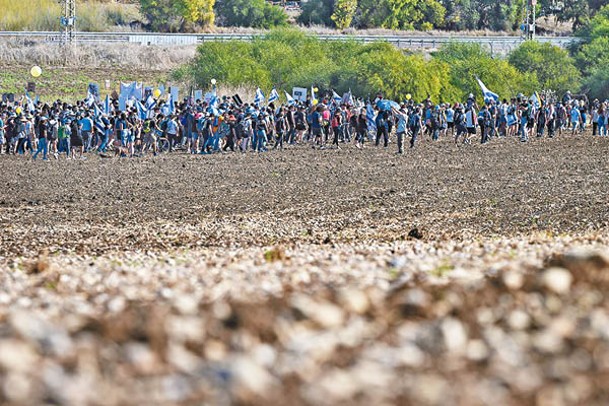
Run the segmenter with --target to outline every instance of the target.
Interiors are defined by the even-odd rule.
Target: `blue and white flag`
[[[499,96],[495,93],[491,92],[477,76],[476,79],[478,82],[481,88],[485,102],[492,100],[496,102],[500,101],[499,100]]]
[[[255,103],[258,107],[265,99],[265,97],[261,89],[259,88],[257,88],[254,100],[254,105]]]
[[[111,110],[110,96],[108,95],[107,95],[104,102],[104,113],[108,115],[110,114]]]
[[[97,104],[94,104],[94,117],[96,118],[100,117],[103,113],[101,109],[99,108]]]
[[[338,95],[334,90],[333,93],[333,101],[337,103],[337,104],[341,104],[343,99],[342,97]]]
[[[274,88],[273,88],[269,96],[268,102],[271,103],[276,101],[279,100],[279,95],[276,89]]]
[[[145,120],[146,119],[148,115],[148,111],[144,105],[138,100],[135,101],[137,112],[138,112],[138,116],[141,120]]]
[[[348,91],[350,92],[345,93],[342,98],[342,104],[350,105],[353,106],[354,104],[354,103],[351,90]]]
[[[121,83],[120,88],[120,95],[124,96],[127,101],[132,98],[136,98],[137,100],[141,100],[143,96],[142,97],[143,84],[138,84],[137,82],[127,83]]]
[[[294,98],[287,92],[285,92],[287,102],[290,106],[295,104],[296,102]]]
[[[213,109],[217,109],[219,104],[219,98],[217,94],[217,89],[216,85],[213,85],[212,88],[211,96],[212,96],[209,104]]]
[[[120,95],[119,98],[119,109],[122,113],[123,112],[126,110],[127,103],[127,99],[124,95]]]
[[[94,94],[89,91],[91,90],[88,90],[87,95],[85,102],[90,109],[95,103],[95,98]]]
[[[152,110],[156,107],[157,103],[157,102],[152,95],[149,95],[146,101],[145,106],[148,111]]]
[[[375,114],[373,106],[369,103],[366,107],[366,114],[368,130],[376,131],[376,127]]]

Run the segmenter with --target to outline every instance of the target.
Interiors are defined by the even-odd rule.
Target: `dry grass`
[[[61,14],[61,10],[59,2],[55,0],[29,0],[25,1],[5,0],[0,0],[0,30],[13,31],[27,30],[38,31],[54,31],[59,29],[59,18]],[[123,4],[112,1],[108,2],[84,1],[78,0],[77,5],[77,29],[81,31],[103,31],[114,30],[118,26],[128,25],[132,21],[141,19],[138,8],[135,4]]]
[[[5,40],[0,42],[0,64],[37,64],[43,67],[48,66],[86,66],[128,68],[163,70],[171,70],[189,61],[195,55],[196,46],[169,47],[145,46],[134,44],[97,44],[75,45],[64,50],[59,45],[20,40]]]

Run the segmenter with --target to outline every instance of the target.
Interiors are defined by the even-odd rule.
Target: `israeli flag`
[[[104,113],[108,115],[110,114],[111,110],[110,96],[108,95],[107,95],[104,102]]]
[[[279,95],[276,89],[274,88],[273,88],[270,94],[268,101],[270,103],[274,102],[278,100],[279,100]]]
[[[135,101],[137,102],[135,102],[139,118],[144,121],[147,117],[148,113],[148,111],[144,105],[138,100]]]
[[[95,118],[97,118],[101,116],[103,114],[101,110],[96,103],[95,105],[94,103],[94,114]]]
[[[149,95],[146,101],[146,102],[145,106],[147,110],[152,110],[156,107],[157,103],[157,102],[152,95]]]
[[[254,104],[259,105],[265,100],[265,97],[261,89],[259,88],[257,88],[254,100]]]
[[[333,92],[333,99],[337,104],[341,104],[343,99],[342,97],[338,95],[334,90]]]
[[[210,101],[210,107],[217,110],[218,108],[219,102],[219,98],[217,94],[217,89],[216,85],[213,85],[212,88],[211,96]]]
[[[97,117],[94,121],[95,128],[101,133],[104,134],[105,132],[105,127],[103,123],[99,117]]]
[[[534,92],[530,99],[533,104],[536,108],[538,108],[542,107],[541,99],[540,98],[537,92]]]
[[[375,113],[372,104],[368,103],[366,107],[366,114],[367,120],[368,130],[376,131]]]
[[[491,92],[477,76],[476,79],[481,88],[485,102],[492,100],[496,102],[500,101],[499,100],[499,96],[495,93]]]
[[[287,92],[285,92],[287,102],[290,106],[295,104],[296,102],[294,98]]]
[[[91,108],[92,106],[95,102],[95,96],[88,90],[87,94],[87,98],[85,101],[88,107]]]

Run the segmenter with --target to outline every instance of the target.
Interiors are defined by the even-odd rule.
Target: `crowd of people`
[[[606,136],[609,123],[609,102],[589,101],[584,98],[575,98],[568,92],[559,100],[547,100],[536,95],[531,98],[520,95],[509,100],[490,99],[479,105],[471,93],[464,103],[447,103],[435,104],[428,100],[418,103],[408,100],[401,104],[386,100],[379,94],[374,101],[350,100],[346,102],[332,97],[282,104],[238,103],[224,96],[212,106],[201,100],[186,99],[180,103],[169,103],[155,100],[155,107],[144,113],[137,106],[129,105],[121,110],[116,99],[103,112],[96,103],[85,100],[72,104],[58,100],[50,104],[30,101],[0,103],[0,153],[26,156],[32,159],[43,158],[86,159],[87,154],[97,153],[105,157],[112,156],[131,157],[179,151],[195,154],[256,151],[260,153],[271,149],[282,149],[295,144],[307,144],[314,148],[340,148],[349,145],[362,149],[367,143],[388,147],[390,138],[395,136],[398,153],[403,153],[406,143],[413,149],[423,139],[437,140],[449,136],[457,145],[470,144],[476,136],[483,145],[496,137],[512,137],[526,143],[531,137],[555,137],[567,132],[574,135],[583,132],[590,123],[593,128],[593,135]]]

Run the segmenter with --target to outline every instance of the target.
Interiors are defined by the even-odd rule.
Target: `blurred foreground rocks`
[[[532,405],[609,404],[609,262],[606,251],[531,248],[531,255],[521,260],[498,259],[509,241],[494,250],[492,264],[477,254],[481,245],[460,246],[447,253],[427,246],[389,247],[380,254],[349,262],[359,254],[336,249],[315,254],[295,249],[269,259],[266,253],[242,252],[238,260],[228,262],[220,256],[204,255],[200,262],[182,263],[179,257],[169,261],[160,257],[154,266],[97,262],[81,257],[71,264],[59,262],[36,272],[12,269],[2,276],[5,289],[0,298],[0,399],[3,404],[132,405],[150,404],[279,405],[409,405]]]

